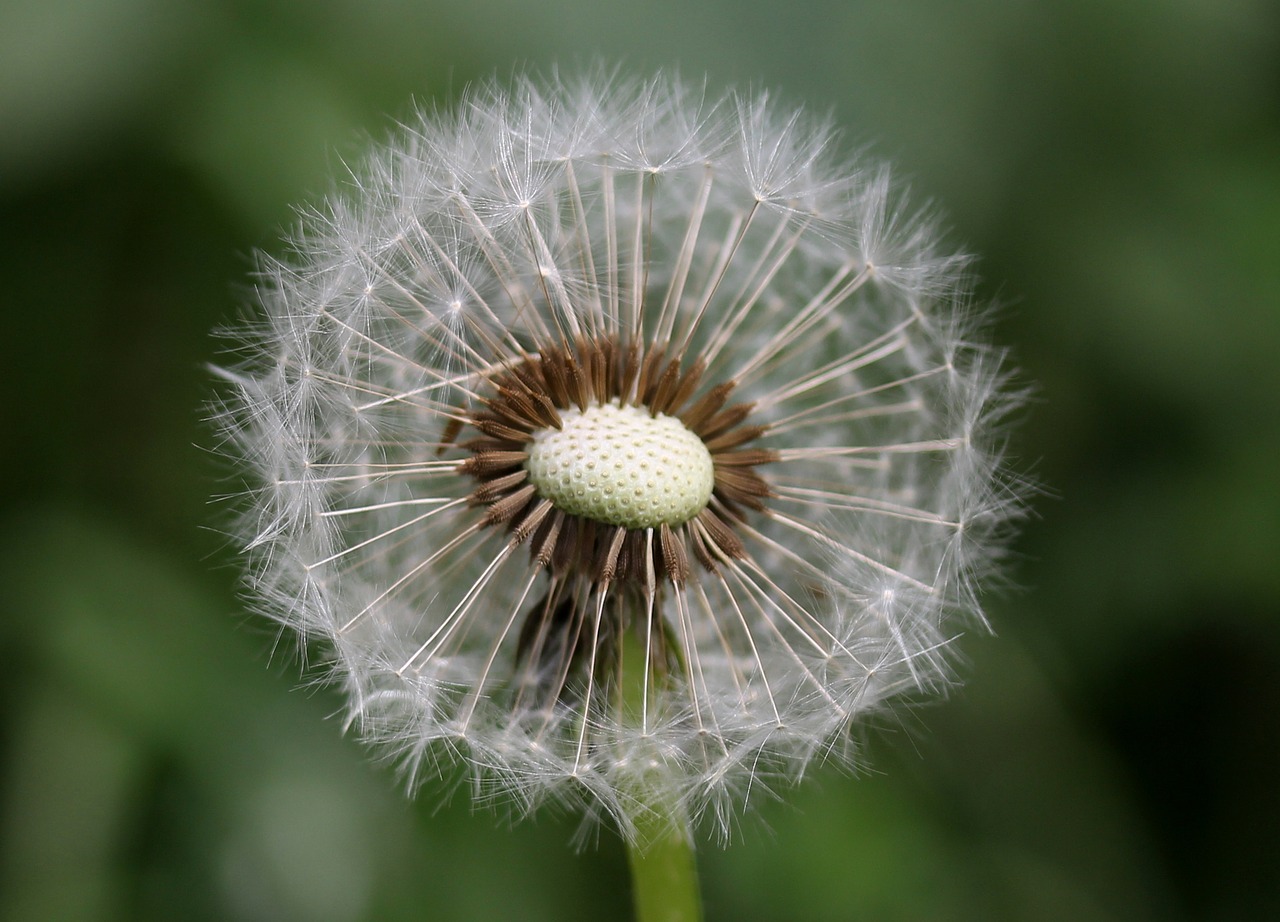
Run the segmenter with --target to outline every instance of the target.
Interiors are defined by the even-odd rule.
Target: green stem
[[[635,835],[627,840],[628,860],[632,880],[633,900],[637,922],[702,922],[702,910],[691,831],[686,812],[674,799],[660,777],[647,787],[642,779],[638,780],[635,811],[631,818]],[[621,721],[641,721],[646,674],[651,695],[665,684],[663,677],[646,658],[645,644],[631,634],[622,643],[617,706]]]
[[[636,817],[638,839],[628,845],[628,857],[632,880],[634,904],[637,922],[701,922],[702,910],[693,849],[687,825],[656,813],[646,813],[645,817]]]

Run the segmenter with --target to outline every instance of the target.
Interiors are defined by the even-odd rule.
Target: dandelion
[[[351,186],[304,219],[285,261],[264,261],[252,358],[224,376],[234,384],[220,419],[254,477],[244,525],[253,594],[268,613],[315,645],[348,696],[350,725],[402,764],[412,784],[461,765],[478,795],[529,810],[549,800],[612,819],[633,840],[652,813],[726,830],[751,794],[800,777],[815,758],[854,759],[851,730],[904,696],[948,686],[951,643],[966,624],[982,624],[974,587],[993,561],[1017,500],[1002,472],[996,422],[1007,409],[1000,355],[982,343],[966,291],[966,258],[938,250],[932,223],[901,208],[883,168],[839,157],[829,127],[759,95],[713,98],[672,78],[633,83],[600,72],[473,89],[454,114],[423,114],[352,174]]]

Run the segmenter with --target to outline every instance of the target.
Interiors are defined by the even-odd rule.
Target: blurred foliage
[[[469,79],[520,66],[619,58],[637,71],[669,66],[718,84],[771,85],[848,125],[848,139],[896,162],[919,196],[944,202],[955,236],[983,256],[984,294],[1004,307],[996,331],[1038,391],[1016,451],[1050,490],[1018,545],[1017,590],[992,600],[996,638],[967,638],[969,684],[955,699],[870,731],[869,772],[856,779],[825,770],[745,818],[731,848],[702,850],[709,919],[880,920],[1249,920],[1280,917],[1280,721],[1280,486],[1280,9],[1265,0],[906,0],[902,2],[675,2],[312,0],[9,0],[0,7],[0,295],[6,343],[0,420],[6,497],[0,513],[0,918],[18,920],[603,919],[626,912],[625,864],[612,836],[575,855],[573,818],[546,816],[508,828],[441,784],[409,803],[392,775],[339,733],[331,692],[303,688],[291,644],[241,612],[234,555],[215,528],[224,514],[208,497],[235,487],[200,416],[221,345],[209,331],[241,315],[253,248],[277,249],[292,206],[327,190],[332,172],[417,103],[446,105]]]

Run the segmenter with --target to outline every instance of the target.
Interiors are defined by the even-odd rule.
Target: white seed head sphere
[[[799,778],[814,758],[855,759],[856,728],[903,700],[950,684],[953,639],[983,619],[975,588],[992,570],[1021,503],[1002,461],[1001,420],[1011,407],[1001,353],[986,342],[968,287],[965,256],[944,250],[931,221],[902,202],[882,165],[841,156],[829,127],[761,95],[714,95],[666,77],[636,82],[597,69],[579,77],[523,78],[473,89],[454,112],[419,115],[300,223],[286,260],[261,259],[258,321],[241,333],[250,355],[226,380],[217,415],[249,483],[239,527],[259,608],[329,656],[328,672],[347,692],[349,726],[401,762],[414,786],[452,762],[471,775],[477,796],[528,811],[547,799],[579,805],[588,819],[611,815],[628,835],[640,781],[668,803],[727,832],[745,794]]]

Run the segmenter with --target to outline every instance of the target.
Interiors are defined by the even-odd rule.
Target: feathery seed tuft
[[[1000,353],[985,343],[967,291],[966,258],[941,249],[928,217],[905,211],[882,166],[837,157],[828,126],[758,96],[714,97],[672,78],[632,81],[599,72],[475,88],[453,114],[422,114],[354,172],[354,185],[302,220],[287,260],[262,259],[259,324],[245,334],[253,355],[233,371],[219,419],[252,478],[241,525],[253,594],[265,612],[329,652],[332,678],[347,691],[349,724],[402,762],[413,785],[454,762],[471,774],[478,796],[514,802],[523,812],[552,797],[616,818],[628,834],[638,783],[727,832],[733,812],[759,781],[799,779],[812,759],[854,757],[851,730],[906,696],[948,685],[953,641],[965,625],[984,624],[976,593],[1019,510],[1017,490],[1002,466],[999,422],[1010,407]]]

